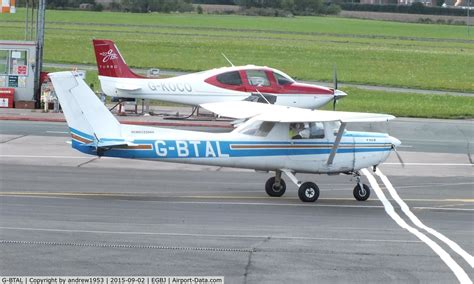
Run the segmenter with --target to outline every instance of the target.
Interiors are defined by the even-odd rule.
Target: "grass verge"
[[[133,67],[197,71],[228,65],[220,52],[224,53],[237,65],[251,64],[271,66],[282,70],[297,79],[331,81],[333,66],[337,64],[340,80],[351,83],[474,92],[473,68],[474,60],[474,36],[466,36],[465,27],[459,26],[412,24],[327,17],[307,17],[283,18],[204,15],[131,14],[123,13],[71,11],[47,11],[45,52],[45,61],[52,62],[95,64],[91,42],[92,38],[109,38],[115,40],[126,60]],[[23,12],[20,8],[18,14],[1,18],[0,39],[22,39],[24,35]]]
[[[377,91],[369,91],[356,88],[343,88],[349,95],[337,103],[337,110],[344,111],[370,112],[391,114],[398,117],[438,118],[447,119],[461,119],[474,118],[474,98],[470,97],[445,95],[437,95],[400,93]],[[325,109],[331,109],[332,106],[326,106]]]

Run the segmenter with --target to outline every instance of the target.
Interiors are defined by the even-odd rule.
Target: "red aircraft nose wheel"
[[[305,182],[299,187],[298,194],[301,201],[306,202],[313,202],[317,200],[319,196],[319,189],[318,187],[315,183],[311,182]]]
[[[286,184],[284,180],[280,178],[280,182],[278,185],[275,180],[276,180],[275,177],[272,177],[268,179],[265,185],[265,189],[267,194],[272,197],[280,197],[285,193],[286,189]]]

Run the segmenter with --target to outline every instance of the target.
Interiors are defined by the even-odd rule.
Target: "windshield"
[[[286,85],[294,83],[294,80],[286,74],[282,73],[273,72],[274,76],[277,81],[279,85]]]

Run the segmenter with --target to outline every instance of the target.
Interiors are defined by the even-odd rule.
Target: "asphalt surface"
[[[287,179],[287,192],[282,198],[269,198],[264,191],[264,184],[270,174],[244,170],[144,161],[131,161],[87,156],[70,149],[64,123],[0,121],[0,275],[224,275],[226,283],[274,283],[355,282],[458,283],[456,275],[430,247],[390,218],[374,192],[367,202],[356,202],[351,194],[355,183],[349,176],[297,175],[303,180],[316,181],[321,190],[320,200],[313,204],[303,204],[298,200],[295,186]],[[401,168],[394,154],[381,168],[413,213],[427,226],[446,236],[469,254],[474,252],[474,174],[469,151],[473,135],[471,121],[407,120],[401,119],[398,125],[389,124],[389,132],[410,147],[400,149],[407,167]],[[443,248],[470,278],[474,280],[473,267],[450,247],[424,230],[418,229]],[[388,192],[386,186],[378,179],[383,191],[402,219],[415,226]]]

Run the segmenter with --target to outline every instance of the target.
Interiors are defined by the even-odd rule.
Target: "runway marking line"
[[[450,186],[465,185],[470,185],[474,186],[474,183],[470,182],[466,183],[426,183],[418,185],[411,185],[399,186],[396,188],[400,189],[419,188],[423,188],[442,187]]]
[[[335,241],[379,242],[409,243],[421,243],[421,241],[416,240],[372,239],[361,239],[339,238],[306,237],[288,236],[280,235],[276,236],[262,235],[239,235],[217,234],[182,233],[168,233],[148,232],[126,231],[115,231],[93,230],[62,229],[35,228],[15,227],[2,226],[0,229],[5,230],[37,231],[55,232],[74,233],[108,234],[127,235],[146,235],[169,236],[199,237],[209,238],[207,237],[232,238],[258,238],[267,239],[271,236],[271,239],[292,240],[307,240],[312,241],[316,240]]]
[[[448,245],[451,249],[464,258],[467,263],[473,268],[474,266],[474,260],[473,256],[468,253],[464,250],[456,243],[437,231],[423,224],[419,218],[411,212],[407,204],[402,200],[393,186],[386,176],[377,168],[376,174],[381,178],[383,182],[386,186],[390,194],[400,206],[402,210],[409,219],[419,228],[423,229],[443,242]]]
[[[48,130],[47,132],[46,130],[46,133],[59,134],[69,134],[69,132],[63,131],[52,131]]]
[[[212,205],[226,205],[249,206],[264,206],[309,207],[316,208],[320,207],[339,208],[354,208],[377,209],[381,209],[385,207],[382,205],[353,205],[323,204],[319,203],[313,204],[299,203],[281,203],[259,202],[222,202],[200,201],[182,201],[160,200],[144,200],[147,202],[151,202],[163,204],[189,204]],[[70,196],[62,195],[28,195],[6,194],[2,195],[0,192],[0,196],[11,197],[41,198],[60,199],[75,199],[74,195]],[[474,211],[474,209],[464,208],[454,208],[432,207],[415,207],[412,209],[425,210],[469,212]],[[319,200],[333,200],[329,198],[322,198]],[[130,195],[123,195],[119,197],[130,197]],[[178,197],[168,197],[162,197],[165,198],[180,198]],[[260,199],[267,199],[270,197],[263,197]],[[333,199],[337,201],[342,199]],[[343,199],[352,201],[352,199]],[[82,196],[88,196],[87,194]],[[106,196],[105,194],[100,196]]]
[[[416,163],[418,162],[410,163],[406,163],[405,161],[404,165],[409,166],[467,166],[471,167],[474,166],[474,164],[466,163]],[[385,165],[402,165],[398,162],[394,163],[388,162],[386,162],[382,164]]]
[[[175,196],[171,196],[163,195],[165,196],[154,195],[151,193],[116,193],[112,192],[108,193],[104,192],[33,192],[0,192],[0,196],[10,196],[14,195],[25,196],[101,196],[134,197],[144,197],[167,198],[190,199],[255,199],[278,200],[300,200],[296,197],[281,197],[277,199],[272,199],[266,196],[257,196],[215,195],[195,195]],[[465,199],[418,199],[405,199],[406,201],[425,202],[459,202],[474,203],[474,199],[467,198]],[[353,198],[320,198],[317,200],[355,201]]]
[[[395,210],[391,203],[388,200],[380,187],[377,182],[374,176],[366,169],[362,169],[361,172],[366,176],[380,201],[383,203],[386,212],[401,228],[405,229],[417,237],[432,249],[441,259],[453,272],[460,283],[472,283],[469,277],[459,264],[440,246],[423,233],[418,230],[410,225],[401,218]]]

